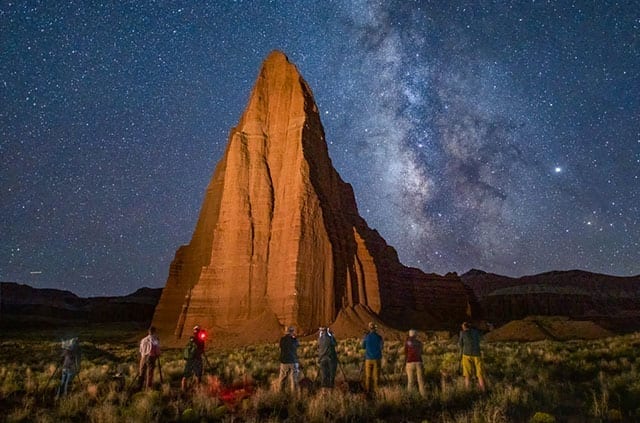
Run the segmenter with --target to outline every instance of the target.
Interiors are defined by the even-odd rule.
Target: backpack
[[[183,358],[186,360],[192,360],[195,356],[197,351],[197,347],[193,339],[190,339],[183,351]]]
[[[148,354],[152,357],[159,357],[160,355],[160,350],[159,341],[156,339],[152,339],[151,342],[151,347],[150,354]]]

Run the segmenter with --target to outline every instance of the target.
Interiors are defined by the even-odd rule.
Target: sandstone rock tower
[[[442,327],[465,318],[469,305],[468,292],[456,276],[428,275],[400,264],[395,251],[359,216],[351,186],[343,181],[333,167],[328,154],[323,127],[310,88],[284,54],[276,51],[265,60],[245,111],[236,127],[231,130],[227,148],[206,191],[204,202],[191,242],[179,248],[171,265],[167,282],[154,314],[153,323],[158,328],[165,344],[184,343],[195,323],[207,327],[223,343],[240,344],[278,339],[283,325],[296,325],[300,333],[312,333],[318,326],[332,323],[344,333],[360,334],[363,322],[374,319],[391,326]]]

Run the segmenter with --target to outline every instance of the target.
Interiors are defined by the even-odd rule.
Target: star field
[[[38,1],[2,2],[0,14],[0,280],[70,290],[83,296],[127,294],[143,286],[163,287],[175,250],[190,240],[209,179],[244,108],[262,61],[273,48],[284,51],[310,85],[319,107],[333,164],[344,180],[353,185],[360,213],[398,252],[402,262],[429,272],[464,272],[472,268],[513,276],[574,268],[625,276],[640,274],[640,8],[632,1],[526,1],[510,2],[356,1],[104,2],[60,2]]]

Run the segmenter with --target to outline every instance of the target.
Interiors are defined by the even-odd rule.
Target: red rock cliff
[[[456,324],[465,317],[468,307],[468,293],[457,276],[428,275],[400,264],[395,251],[359,216],[352,188],[340,178],[328,155],[324,132],[310,88],[284,54],[273,51],[264,63],[246,109],[237,126],[231,130],[227,149],[210,182],[191,242],[178,250],[170,268],[168,280],[152,320],[166,342],[184,341],[195,324],[207,327],[223,342],[240,344],[278,339],[282,325],[296,325],[300,333],[312,333],[318,326],[333,323],[346,335],[360,333],[363,322],[372,318],[392,326],[439,327]]]

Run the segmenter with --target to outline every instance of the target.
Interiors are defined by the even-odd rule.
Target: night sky
[[[472,268],[513,276],[572,269],[627,276],[640,274],[640,10],[637,1],[253,1],[1,1],[0,5],[0,280],[69,290],[81,296],[124,295],[144,286],[163,287],[175,250],[191,238],[207,185],[227,143],[227,136],[242,114],[263,60],[274,48],[284,51],[312,88],[319,108],[333,164],[345,181],[353,185],[361,215],[397,250],[403,263],[434,273],[465,272]]]

